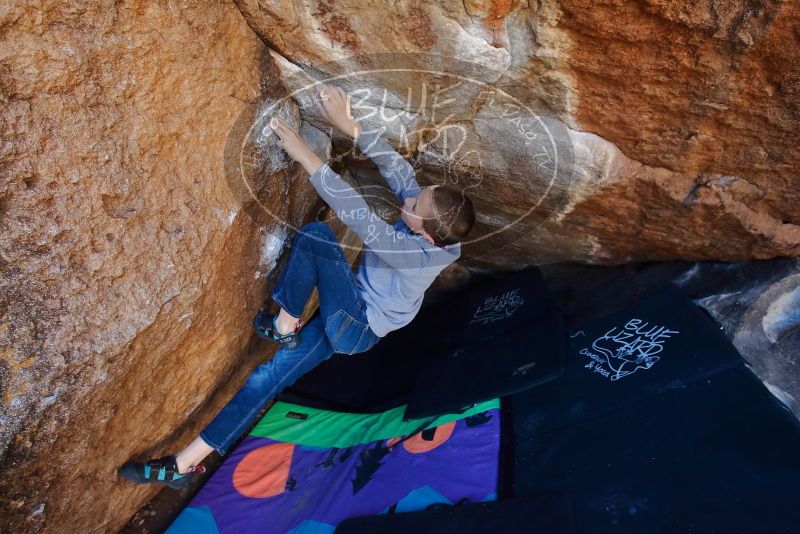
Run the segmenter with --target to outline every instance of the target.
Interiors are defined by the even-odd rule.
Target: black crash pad
[[[535,268],[528,268],[518,271],[504,273],[496,277],[488,278],[466,291],[460,293],[453,300],[442,318],[447,318],[450,322],[447,329],[448,349],[455,349],[501,337],[507,332],[526,327],[553,310],[554,306],[548,297],[545,285],[539,270]]]
[[[743,364],[709,377],[699,379],[590,420],[535,435],[524,433],[525,418],[536,411],[537,407],[514,402],[515,424],[513,482],[514,495],[542,492],[565,492],[571,494],[577,532],[795,532],[800,522],[800,423]]]
[[[800,421],[762,385],[711,319],[673,287],[668,287],[625,309],[581,326],[582,333],[573,338],[564,374],[556,380],[511,397],[510,404],[513,415],[513,495],[544,492],[571,493],[576,527],[579,532],[637,531],[656,532],[789,532],[800,523]]]
[[[451,296],[446,300],[423,308],[408,325],[388,334],[368,352],[354,355],[335,355],[312,370],[278,396],[279,400],[298,403],[325,409],[358,413],[384,411],[407,403],[421,368],[427,360],[445,355],[452,349],[492,339],[507,331],[523,328],[542,316],[552,305],[548,299],[542,278],[537,268],[528,269],[485,278],[466,290]]]
[[[444,306],[438,305],[424,309],[405,327],[389,333],[369,351],[352,355],[336,354],[302,377],[278,396],[278,400],[297,403],[322,409],[355,413],[367,413],[384,411],[407,403],[422,360],[432,354],[440,354],[446,350],[446,341],[440,333],[430,327],[443,313]]]
[[[375,516],[349,519],[340,524],[336,530],[336,534],[405,534],[409,533],[422,534],[464,534],[468,533],[481,534],[493,533],[504,534],[570,534],[575,532],[571,514],[571,505],[569,496],[562,494],[546,494],[520,498],[481,503],[465,503],[452,506],[442,505],[434,505],[423,511],[402,513],[389,513]]]
[[[587,322],[573,330],[564,373],[557,379],[527,391],[515,398],[536,410],[524,419],[524,432],[529,436],[592,418],[646,398],[741,364],[742,358],[714,321],[678,289],[668,286],[641,300],[607,316]]]
[[[416,382],[405,412],[405,419],[427,418],[445,413],[459,413],[477,403],[523,391],[555,379],[563,373],[566,347],[568,338],[562,316],[554,309],[551,314],[546,314],[493,339],[478,341],[466,346],[449,351],[444,357],[426,359],[421,366],[419,378]]]

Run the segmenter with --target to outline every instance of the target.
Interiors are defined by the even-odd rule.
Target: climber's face
[[[434,216],[432,201],[432,191],[435,186],[423,188],[417,197],[407,197],[401,209],[401,218],[405,223],[413,232],[424,235],[431,243],[432,241],[423,229],[423,221]]]

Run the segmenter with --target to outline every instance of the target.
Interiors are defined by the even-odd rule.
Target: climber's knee
[[[299,230],[299,235],[310,235],[316,237],[334,237],[331,229],[326,223],[317,221],[309,223],[303,226]]]
[[[328,225],[322,222],[313,222],[305,225],[300,228],[298,233],[295,237],[295,246],[300,247],[306,250],[314,250],[321,246],[329,246],[330,243],[338,243],[337,239]]]

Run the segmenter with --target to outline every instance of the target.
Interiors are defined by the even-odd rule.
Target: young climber
[[[390,226],[371,211],[362,197],[314,154],[297,132],[281,119],[272,119],[271,125],[279,138],[278,145],[305,168],[315,189],[341,220],[362,238],[365,248],[357,275],[352,272],[341,247],[327,225],[319,222],[303,226],[293,240],[289,259],[271,295],[281,309],[274,317],[261,310],[252,323],[260,336],[281,346],[272,359],[256,368],[243,386],[191,444],[177,454],[141,462],[128,462],[118,470],[121,475],[135,483],[160,483],[178,489],[188,486],[191,476],[205,470],[200,463],[213,450],[224,456],[241,434],[250,427],[262,407],[281,391],[334,353],[354,354],[367,351],[388,333],[409,323],[419,311],[426,290],[442,270],[460,256],[460,243],[470,231],[475,221],[473,204],[466,194],[448,186],[419,187],[412,167],[376,131],[363,131],[361,124],[352,116],[348,97],[343,90],[326,84],[317,95],[320,112],[335,128],[354,139],[361,151],[373,161],[402,205],[400,219]],[[315,285],[319,295],[319,313],[303,326],[299,317]]]

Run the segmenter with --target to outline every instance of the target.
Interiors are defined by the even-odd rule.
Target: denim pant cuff
[[[220,456],[224,456],[226,452],[221,445],[217,445],[213,443],[213,441],[208,438],[204,429],[198,436],[210,447],[216,450]]]
[[[292,316],[297,318],[301,317],[302,313],[302,309],[297,313],[285,305],[282,298],[278,296],[278,290],[276,289],[271,296],[274,302],[276,303],[284,310]]]

